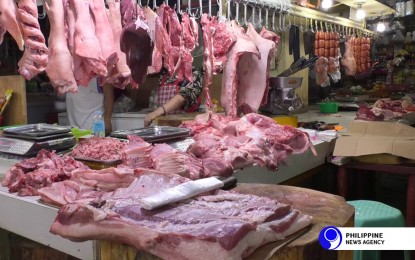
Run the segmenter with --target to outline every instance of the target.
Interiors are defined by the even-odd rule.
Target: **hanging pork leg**
[[[48,58],[48,49],[45,43],[45,39],[40,29],[40,26],[38,20],[38,13],[36,0],[20,0],[18,3],[18,8],[17,17],[20,22],[21,30],[22,30],[25,43],[25,49],[22,59],[18,62],[19,68],[19,72],[26,80],[30,80],[38,74],[46,69]]]

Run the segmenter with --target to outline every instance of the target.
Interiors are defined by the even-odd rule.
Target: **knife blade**
[[[210,177],[186,182],[171,188],[166,189],[158,192],[154,194],[141,199],[140,202],[141,207],[148,210],[152,210],[160,207],[166,205],[181,201],[195,196],[202,193],[213,190],[221,188],[222,189],[229,189],[235,186],[237,182],[237,177],[232,176],[225,179],[221,179],[216,177]]]

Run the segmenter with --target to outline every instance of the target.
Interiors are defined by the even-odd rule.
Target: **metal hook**
[[[42,13],[40,14],[38,14],[38,18],[40,19],[44,19],[46,16],[46,8],[44,6],[44,1],[42,1]]]
[[[275,14],[277,11],[277,7],[278,6],[274,5],[274,10],[272,16],[272,31],[277,31],[277,28],[275,26]]]
[[[208,3],[208,13],[209,11],[208,16],[211,17],[212,17],[212,0],[209,0]]]
[[[265,8],[265,28],[268,29],[269,28],[268,23],[269,9],[269,7]]]
[[[247,16],[247,3],[246,2],[242,5],[244,5],[244,18],[243,25],[248,25]]]
[[[235,10],[236,12],[235,17],[235,21],[239,24],[240,24],[239,17],[239,1],[235,1]]]
[[[231,15],[232,17],[231,10],[231,4],[230,0],[226,0],[227,8],[227,17],[228,21],[231,20]]]

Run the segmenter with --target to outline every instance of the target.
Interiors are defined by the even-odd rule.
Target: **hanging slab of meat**
[[[127,63],[131,71],[131,76],[134,82],[139,85],[144,83],[147,75],[147,71],[152,62],[152,55],[154,46],[149,34],[149,28],[147,24],[142,20],[138,17],[136,21],[128,25],[123,30],[121,37],[121,49],[126,55],[127,59]]]
[[[27,80],[31,79],[41,72],[45,71],[48,61],[48,49],[45,43],[45,39],[40,29],[40,26],[38,20],[38,13],[36,0],[20,0],[18,3],[17,17],[22,31],[25,43],[25,50],[22,57],[18,63],[19,67],[19,73]]]
[[[20,27],[19,23],[17,20],[17,6],[15,1],[13,0],[4,0],[0,1],[0,27],[4,28],[2,29],[3,36],[6,29],[12,36],[15,40],[20,50],[23,51],[24,49],[24,42],[22,33]]]
[[[171,40],[169,32],[169,13],[170,7],[167,5],[163,3],[158,7],[156,12],[161,22],[163,29],[163,42],[164,46],[163,55],[163,65],[167,70],[169,75],[173,75],[173,74],[175,67],[174,57],[178,55],[176,47],[173,51],[173,49]],[[172,53],[175,52],[175,54]]]
[[[65,23],[64,6],[62,0],[46,0],[44,4],[50,24],[51,27],[48,42],[49,52],[48,63],[46,68],[46,72],[57,93],[62,94],[68,92],[77,92],[78,87],[74,77],[73,68],[73,61],[72,56],[68,48],[65,30]]]
[[[206,95],[206,106],[211,109],[213,106],[210,94],[210,86],[212,82],[213,68],[213,48],[212,29],[209,17],[207,13],[202,14],[200,22],[202,27],[203,44],[204,50],[203,54],[204,58],[203,66],[204,72],[204,88]]]
[[[316,63],[316,84],[321,86],[324,87],[330,85],[330,80],[328,76],[328,59],[325,57],[319,57]]]
[[[182,44],[180,50],[180,56],[181,58],[178,70],[177,71],[177,76],[179,80],[183,78],[191,82],[193,81],[192,72],[192,68],[193,58],[191,54],[195,47],[198,40],[195,36],[194,33],[195,28],[193,28],[194,24],[190,20],[188,13],[182,13],[182,21],[181,25],[182,29],[182,37],[183,35]],[[197,22],[196,25],[197,27]]]
[[[261,105],[266,105],[268,101],[269,87],[269,77],[270,67],[271,61],[275,58],[276,48],[280,41],[280,37],[276,34],[273,32],[268,30],[264,27],[263,27],[260,33],[261,36],[266,39],[273,41],[275,44],[275,48],[273,49],[269,52],[266,73],[266,85],[265,92],[263,98],[261,102]]]
[[[336,83],[341,79],[340,66],[339,61],[339,57],[333,58],[334,57],[329,57],[328,62],[328,73],[332,79],[334,83]]]
[[[252,195],[245,195],[233,192],[219,191],[215,194],[201,196],[150,211],[145,210],[140,207],[140,198],[150,195],[159,190],[173,187],[189,180],[183,177],[153,172],[140,174],[136,180],[127,188],[121,188],[111,193],[104,194],[101,200],[96,200],[86,204],[76,202],[64,205],[60,210],[50,230],[54,234],[76,241],[83,241],[93,239],[106,239],[113,240],[131,245],[140,250],[148,252],[164,259],[181,259],[185,260],[212,259],[241,259],[249,255],[257,248],[263,244],[283,238],[309,225],[312,217],[303,214],[287,205],[266,197],[260,197]]]
[[[239,62],[243,56],[248,56],[246,59],[252,58],[253,60],[254,54],[258,60],[262,57],[257,47],[248,36],[243,33],[243,28],[237,25],[235,21],[231,21],[233,31],[237,37],[236,43],[231,48],[226,55],[227,59],[226,64],[224,68],[222,80],[221,105],[225,108],[226,115],[233,117],[237,117],[238,115],[237,110],[238,106],[237,99],[238,92],[240,87],[241,77],[246,70],[240,71]]]
[[[92,13],[93,20],[94,22],[95,34],[99,42],[102,55],[106,63],[108,73],[115,69],[115,66],[118,60],[118,55],[115,49],[115,42],[113,32],[110,25],[108,17],[106,11],[105,4],[103,0],[90,0],[89,3],[90,9]]]
[[[167,42],[168,35],[164,29],[161,21],[157,14],[149,7],[145,6],[143,9],[145,19],[146,19],[149,29],[149,34],[151,39],[154,44],[154,47],[152,55],[152,64],[148,68],[148,74],[152,74],[160,72],[163,64],[163,50],[166,40]]]
[[[222,71],[228,58],[227,54],[230,48],[235,44],[238,37],[237,36],[229,23],[225,22],[218,22],[217,17],[212,17],[211,20],[212,33],[213,41],[212,39],[213,47],[213,75]]]
[[[87,0],[69,0],[70,9],[71,7],[74,12],[75,16],[74,46],[74,53],[80,57],[82,66],[84,66],[86,73],[93,77],[98,76],[106,77],[107,73],[106,62],[102,54],[98,38],[96,37],[94,25],[90,12],[89,1]],[[90,82],[88,81],[86,85],[82,84],[84,87]],[[77,69],[76,62],[75,64],[75,70]]]
[[[237,99],[238,111],[241,105],[246,104],[253,112],[258,110],[261,104],[268,85],[269,70],[271,59],[274,58],[275,46],[275,42],[266,39],[256,32],[256,30],[250,22],[246,34],[258,48],[261,58],[251,55],[246,55],[242,56],[238,64],[239,84],[237,91]]]
[[[73,65],[73,71],[74,77],[78,86],[84,86],[84,87],[88,86],[89,82],[95,77],[95,73],[93,73],[86,68],[85,64],[80,56],[75,53],[75,29],[76,25],[75,16],[75,11],[72,4],[71,6],[69,3],[70,0],[63,0],[64,9],[65,11],[66,33],[68,49],[72,55]]]
[[[108,10],[107,14],[111,28],[113,33],[114,47],[118,55],[118,60],[116,64],[114,69],[109,71],[107,76],[106,81],[111,84],[115,87],[122,89],[131,81],[131,71],[127,64],[127,59],[125,53],[121,51],[120,42],[121,42],[122,26],[121,21],[120,0],[107,0]]]
[[[345,44],[345,52],[341,60],[341,66],[342,64],[345,68],[345,74],[349,76],[353,76],[356,74],[357,68],[356,60],[354,56],[354,49],[353,51],[354,43],[354,37],[350,36],[348,36],[346,41]]]

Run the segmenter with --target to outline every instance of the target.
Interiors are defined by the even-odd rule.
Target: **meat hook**
[[[190,17],[196,17],[198,15],[199,9],[196,9],[196,13],[192,13],[191,10],[192,7],[191,0],[188,0],[188,6],[187,11]]]
[[[258,22],[258,28],[261,28],[262,26],[262,10],[264,7],[264,3],[263,1],[260,9],[259,7]]]
[[[239,1],[235,1],[235,6],[236,12],[235,19],[238,24],[240,24],[239,19]]]
[[[257,2],[256,0],[255,1],[255,2],[252,6],[252,8],[251,21],[254,26],[255,27],[256,27],[255,16],[255,6]]]
[[[274,10],[272,16],[272,31],[277,31],[277,28],[275,26],[275,14],[277,11],[277,7],[274,3]]]
[[[230,0],[226,0],[227,10],[227,20],[230,21],[231,19],[232,14],[231,13],[231,2]]]
[[[44,6],[44,1],[42,0],[42,13],[40,14],[38,14],[38,18],[40,19],[44,19],[46,16],[46,8]]]
[[[266,7],[265,10],[265,28],[268,29],[269,28],[268,23],[269,8],[270,7]]]
[[[209,13],[208,12],[209,17],[212,17],[212,0],[209,0],[208,3],[208,11]]]
[[[248,25],[247,16],[247,3],[246,2],[242,5],[244,5],[244,18],[243,25]]]
[[[199,15],[195,18],[201,18],[201,17],[203,13],[203,5],[202,0],[199,0]]]

